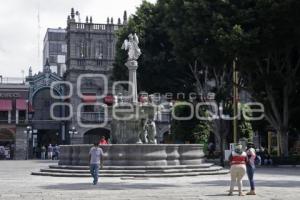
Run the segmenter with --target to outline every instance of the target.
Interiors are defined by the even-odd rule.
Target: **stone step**
[[[223,168],[219,166],[211,166],[213,167],[205,168],[189,168],[181,169],[183,168],[177,169],[166,169],[144,170],[118,169],[117,170],[111,169],[104,169],[100,170],[100,173],[103,174],[133,174],[131,173],[138,174],[142,174],[149,173],[153,174],[158,173],[178,173],[197,172],[205,172],[222,170]],[[69,169],[55,169],[52,168],[48,169],[41,169],[41,172],[58,173],[67,173],[74,174],[72,173],[81,174],[88,174],[90,173],[88,169],[79,170]]]
[[[152,173],[146,174],[148,173],[142,174],[129,173],[127,174],[116,174],[102,173],[101,172],[100,177],[142,177],[148,178],[159,177],[173,177],[192,176],[211,175],[219,175],[228,174],[229,172],[229,170],[227,170],[223,169],[223,170],[214,171],[200,172],[196,172],[176,173]],[[74,173],[62,173],[44,172],[33,172],[30,174],[35,175],[44,176],[63,177],[91,177],[91,175],[90,174]]]
[[[104,166],[103,170],[156,170],[175,169],[189,169],[189,168],[193,169],[197,169],[208,168],[214,166],[214,164],[212,163],[204,163],[200,165],[177,165],[171,166],[173,165],[165,166]],[[89,166],[81,166],[63,165],[50,165],[49,168],[54,169],[61,169],[80,170],[89,170]]]

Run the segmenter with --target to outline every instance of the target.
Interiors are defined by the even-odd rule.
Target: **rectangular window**
[[[19,111],[19,120],[22,121],[26,120],[26,111]]]
[[[61,47],[62,50],[60,51],[63,53],[67,53],[67,45],[66,44],[62,44]]]
[[[84,106],[83,107],[83,112],[94,112],[95,110],[95,106],[91,105],[86,105]]]
[[[7,123],[8,121],[8,112],[6,111],[0,111],[0,123]]]

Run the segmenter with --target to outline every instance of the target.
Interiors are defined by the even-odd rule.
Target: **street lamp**
[[[69,129],[69,133],[71,137],[71,145],[72,143],[73,136],[78,134],[77,130],[76,129],[74,125],[71,129],[70,131]]]
[[[31,126],[27,126],[26,129],[25,131],[24,129],[24,134],[26,134],[27,149],[26,150],[26,159],[27,161],[28,157],[29,152],[28,154],[29,150],[29,135],[33,134],[32,133],[32,127]]]
[[[237,58],[234,58],[233,63],[233,117],[234,115],[233,122],[233,142],[236,143],[237,141],[237,119],[235,117],[237,114],[238,92],[238,86],[237,88],[238,80],[238,76],[236,64]]]

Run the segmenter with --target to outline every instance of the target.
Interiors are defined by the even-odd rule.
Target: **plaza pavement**
[[[258,195],[241,197],[237,196],[237,191],[234,196],[227,196],[227,191],[229,187],[229,175],[204,176],[192,177],[168,178],[132,179],[108,178],[100,178],[100,182],[97,186],[93,186],[90,178],[70,178],[50,177],[34,176],[30,175],[31,171],[37,171],[41,168],[46,168],[47,165],[55,163],[52,161],[0,161],[0,200],[7,200],[23,199],[30,200],[57,200],[64,199],[85,200],[100,199],[104,200],[127,199],[141,200],[156,199],[163,200],[167,199],[178,200],[195,200],[218,199],[230,200],[231,199],[288,200],[300,200],[300,168],[258,168],[256,175],[257,191]],[[248,182],[245,176],[244,181],[244,189],[248,189]]]

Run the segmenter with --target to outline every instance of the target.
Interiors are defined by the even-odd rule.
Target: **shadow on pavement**
[[[300,168],[285,168],[269,167],[261,167],[257,168],[255,173],[257,174],[272,175],[281,175],[292,176],[296,175],[294,176],[299,176],[300,172]]]
[[[300,181],[286,180],[269,180],[271,181],[256,180],[255,183],[258,188],[259,186],[266,187],[284,187],[288,188],[295,187],[300,187]],[[209,181],[193,182],[192,184],[206,185],[209,186],[227,186],[229,187],[230,182],[229,178],[228,180],[217,180]],[[248,182],[247,180],[243,180],[243,184],[245,187],[249,186]]]
[[[221,194],[214,194],[206,195],[204,196],[213,197],[221,197],[228,196],[228,193],[225,193]]]
[[[140,190],[147,189],[160,189],[164,187],[167,188],[173,187],[177,187],[178,186],[168,184],[164,184],[150,183],[149,184],[143,183],[112,183],[106,182],[102,183],[100,182],[96,185],[91,184],[93,183],[75,183],[63,184],[59,184],[46,186],[42,186],[40,187],[44,189],[55,190],[104,190],[119,190],[138,189],[142,189]]]

